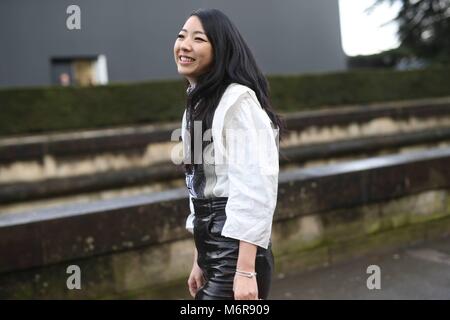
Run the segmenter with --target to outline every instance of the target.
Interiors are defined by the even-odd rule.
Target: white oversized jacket
[[[201,198],[222,197],[229,197],[225,208],[226,220],[222,232],[223,236],[245,241],[267,249],[270,240],[273,216],[277,200],[279,163],[278,154],[278,130],[275,130],[270,119],[267,114],[262,108],[253,90],[246,86],[232,82],[226,89],[214,114],[211,133],[213,142],[203,149],[203,154],[209,158],[203,162],[204,181],[201,192]],[[195,215],[192,198],[200,196],[190,189],[189,201],[190,207],[190,213],[186,221],[186,229],[193,234],[193,220]],[[190,146],[186,138],[186,110],[182,120],[182,129],[183,151],[185,155],[189,150]]]

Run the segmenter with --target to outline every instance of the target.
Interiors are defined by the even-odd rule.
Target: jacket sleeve
[[[227,218],[222,231],[223,236],[245,241],[267,249],[270,241],[273,217],[276,205],[278,186],[278,171],[279,173],[277,131],[272,128],[271,122],[267,114],[249,93],[244,93],[245,97],[240,99],[227,110],[224,121],[225,148],[229,194],[227,204],[225,209]]]

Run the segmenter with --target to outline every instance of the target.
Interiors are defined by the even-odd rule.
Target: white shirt
[[[233,83],[228,86],[221,99],[214,114],[211,133],[213,142],[203,148],[203,161],[198,177],[186,176],[186,182],[190,191],[189,195],[190,213],[186,221],[186,229],[193,234],[193,220],[195,216],[195,212],[192,201],[193,197],[205,198],[220,197],[229,197],[225,209],[227,219],[222,230],[223,236],[245,241],[267,249],[271,236],[272,222],[277,200],[279,164],[278,157],[278,130],[273,129],[271,120],[260,104],[254,91],[244,85]],[[190,146],[186,141],[186,110],[182,120],[182,129],[183,151],[185,155],[189,152]]]

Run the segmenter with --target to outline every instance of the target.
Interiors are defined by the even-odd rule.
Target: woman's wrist
[[[238,269],[236,269],[236,275],[244,277],[251,278],[256,277],[257,273],[253,271],[245,271]]]
[[[246,272],[255,272],[255,264],[250,261],[247,263],[238,263],[236,267],[236,270],[238,270]]]
[[[197,264],[198,254],[197,250],[198,249],[194,248],[194,258],[193,263],[196,264]]]
[[[256,245],[246,242],[241,240],[240,242],[238,259],[236,269],[246,272],[254,272],[255,270],[256,253],[257,249]]]

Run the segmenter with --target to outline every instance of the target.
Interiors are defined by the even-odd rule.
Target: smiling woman
[[[197,77],[202,74],[208,71],[211,66],[213,58],[213,53],[212,46],[205,33],[202,25],[199,19],[195,16],[191,16],[186,22],[179,34],[174,46],[175,61],[176,61],[178,68],[178,73],[186,77],[191,84],[194,85]]]
[[[186,109],[182,119],[182,136],[186,182],[189,192],[190,213],[186,221],[186,228],[194,234],[195,252],[193,265],[188,281],[189,292],[198,300],[224,299],[267,299],[270,287],[274,261],[271,248],[271,231],[273,215],[276,205],[278,181],[278,129],[283,128],[283,123],[271,107],[267,81],[259,69],[251,52],[238,30],[225,14],[216,9],[199,10],[192,13],[182,27],[174,44],[174,56],[178,71],[188,81]],[[242,161],[229,161],[238,158]],[[208,132],[211,139],[206,139]]]

